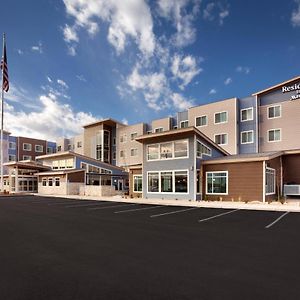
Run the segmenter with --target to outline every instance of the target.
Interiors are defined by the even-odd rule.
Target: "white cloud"
[[[79,42],[79,39],[76,31],[74,27],[71,27],[67,24],[64,25],[66,26],[62,29],[63,31],[64,39],[67,43],[74,42]]]
[[[222,26],[224,23],[224,19],[228,17],[230,13],[229,11],[229,7],[228,6],[224,7],[221,3],[222,2],[209,2],[211,3],[207,3],[207,4],[203,11],[203,18],[206,20],[211,21],[218,20],[220,25]]]
[[[101,21],[109,24],[108,35],[108,40],[118,53],[123,52],[128,41],[128,38],[132,38],[135,42],[142,53],[149,56],[153,54],[155,46],[155,38],[153,32],[153,23],[151,13],[146,1],[142,0],[138,1],[126,0],[118,1],[120,0],[91,0],[87,1],[77,0],[64,0],[66,11],[68,15],[74,17],[76,26],[72,26],[74,30],[79,30],[79,28],[84,28],[92,37],[97,33],[99,26],[97,22]],[[70,52],[74,54],[74,49]]]
[[[48,76],[46,76],[48,82],[51,83],[54,81]]]
[[[232,83],[232,81],[233,81],[231,77],[228,77],[224,82],[225,85],[228,85]]]
[[[69,87],[66,82],[61,79],[57,79],[57,83],[62,87],[66,89],[70,88]]]
[[[217,93],[217,90],[213,88],[213,90],[212,88],[209,92],[209,95],[212,95]]]
[[[229,16],[229,10],[227,9],[222,9],[219,13],[219,24],[222,25],[224,24],[224,19]]]
[[[69,45],[68,48],[68,54],[71,56],[75,56],[76,54],[76,45]]]
[[[55,95],[48,93],[50,94],[41,95],[38,100],[39,109],[28,113],[22,110],[17,110],[11,105],[5,116],[5,124],[7,125],[7,129],[15,135],[27,136],[52,140],[56,140],[57,137],[64,136],[71,136],[81,133],[83,125],[96,121],[96,118],[89,113],[81,112],[75,112],[70,105],[61,103],[58,100]]]
[[[128,120],[125,118],[123,118],[121,122],[126,125],[128,125]]]
[[[249,74],[250,72],[250,68],[249,67],[239,66],[236,68],[236,71],[240,73]]]
[[[20,55],[23,55],[24,53],[21,49],[17,49],[17,53]]]
[[[35,45],[31,47],[31,49],[33,52],[37,52],[41,54],[42,52],[43,54],[43,47],[42,42],[39,42],[38,45]]]
[[[76,75],[76,78],[80,81],[87,82],[86,78],[82,75]]]
[[[296,5],[297,3],[297,7],[292,13],[291,18],[291,22],[294,27],[296,27],[300,26],[300,0],[295,0]]]
[[[179,86],[182,91],[185,87],[187,85],[192,81],[195,76],[199,74],[202,70],[202,69],[197,67],[197,62],[195,58],[193,56],[189,55],[183,57],[177,54],[173,57],[173,62],[171,68],[172,74],[183,82]]]
[[[192,100],[188,100],[184,98],[181,94],[175,93],[173,93],[171,97],[174,106],[177,110],[182,111],[186,110],[194,105],[194,102]]]

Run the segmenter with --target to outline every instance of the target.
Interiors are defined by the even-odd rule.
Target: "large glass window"
[[[211,155],[211,149],[203,144],[199,141],[197,141],[197,157],[202,157],[202,155],[212,156]]]
[[[246,144],[253,143],[253,131],[244,131],[242,132],[241,133],[241,142],[242,144]]]
[[[275,105],[277,106],[268,107],[268,117],[269,119],[274,118],[282,117],[281,116],[281,106],[279,105]]]
[[[110,132],[106,130],[104,130],[99,132],[98,132],[96,136],[96,159],[104,162],[109,163],[110,161]]]
[[[273,142],[280,141],[281,139],[281,130],[279,129],[271,129],[273,130],[269,130],[268,133],[268,140],[269,142]]]
[[[242,122],[247,121],[253,120],[253,107],[245,109],[243,109],[241,111],[241,120]]]
[[[187,193],[188,191],[188,178],[187,171],[176,171],[175,174],[175,192],[178,193]]]
[[[159,144],[156,144],[152,145],[148,145],[147,150],[148,148],[148,152],[147,154],[148,160],[152,160],[159,159]]]
[[[224,123],[226,123],[228,119],[228,114],[226,110],[225,112],[223,112],[215,113],[215,124]]]
[[[179,140],[174,142],[174,157],[177,158],[188,157],[188,140]]]
[[[133,177],[134,183],[133,188],[133,192],[142,192],[142,175],[134,175]]]
[[[275,194],[276,188],[275,180],[276,176],[275,177],[276,173],[275,170],[271,168],[266,168],[265,175],[266,173],[266,195],[268,195]]]
[[[227,194],[228,192],[228,172],[207,172],[206,175],[206,193],[209,194]]]
[[[159,192],[159,173],[157,172],[150,172],[152,173],[148,173],[148,192]]]
[[[161,172],[161,192],[173,192],[172,176],[172,172]]]
[[[196,117],[196,126],[198,127],[202,126],[206,126],[207,124],[207,116],[203,115],[205,116],[202,116]]]
[[[172,148],[173,144],[172,142],[167,142],[169,143],[164,143],[160,144],[160,157],[161,159],[165,159],[172,158],[173,150]]]

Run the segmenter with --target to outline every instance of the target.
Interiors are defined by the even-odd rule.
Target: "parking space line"
[[[76,203],[79,204],[83,204],[82,200],[81,202],[77,202],[70,201],[68,202],[64,202],[52,203],[48,203],[49,206],[60,205],[74,204],[75,205]],[[92,203],[92,201],[85,200],[83,200],[87,202],[84,204],[88,204]],[[95,202],[94,200],[93,202]]]
[[[270,225],[265,226],[265,229],[268,229],[274,225],[289,213],[289,211],[286,212],[278,217],[276,220],[269,224]]]
[[[106,200],[105,202],[99,201],[94,201],[98,203],[90,203],[84,204],[70,205],[64,207],[66,208],[71,208],[82,207],[95,206],[102,205],[108,203]]]
[[[159,214],[149,216],[151,217],[151,218],[163,216],[173,214],[175,214],[188,211],[196,209],[199,209],[199,207],[194,207],[186,209],[185,209],[173,211]]]
[[[97,207],[89,208],[86,210],[99,210],[111,208],[120,207],[132,206],[137,205],[141,205],[139,204],[127,204],[125,205],[116,205],[104,207],[100,207],[99,208]]]
[[[210,217],[203,219],[198,220],[198,222],[202,222],[210,220],[216,218],[229,214],[233,213],[240,210],[241,209],[234,209],[236,210],[232,210],[228,212],[223,213]]]
[[[164,207],[163,205],[159,206],[154,206],[141,208],[133,209],[118,211],[113,212],[115,213],[122,213],[131,212],[144,210],[148,210],[157,208]]]

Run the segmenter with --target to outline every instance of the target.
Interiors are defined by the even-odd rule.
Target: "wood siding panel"
[[[138,169],[134,169],[130,170],[129,181],[129,193],[130,197],[136,198],[138,197],[142,197],[142,193],[134,193],[133,190],[133,183],[134,185],[133,176],[136,175],[142,175],[142,168]],[[144,190],[144,187],[143,188]]]
[[[293,155],[287,155],[283,156],[283,176],[284,180],[283,180],[285,184],[287,183],[291,183],[300,184],[300,154],[295,154]]]

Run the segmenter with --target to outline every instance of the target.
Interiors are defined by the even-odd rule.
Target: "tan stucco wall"
[[[168,118],[164,118],[155,120],[152,121],[152,131],[153,133],[155,129],[161,127],[163,128],[163,131],[167,131],[171,129],[171,119],[170,117],[166,117]]]

